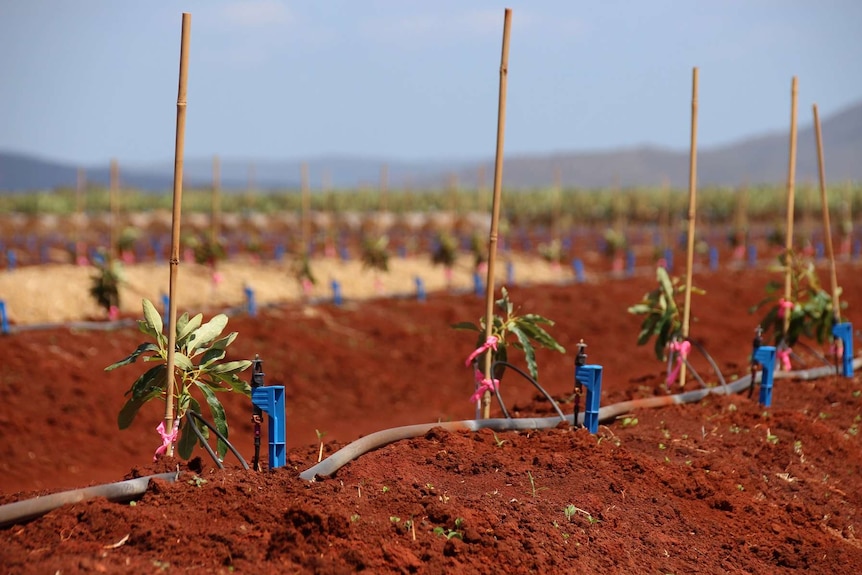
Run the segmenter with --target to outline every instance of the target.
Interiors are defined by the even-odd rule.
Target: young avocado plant
[[[178,455],[185,460],[189,458],[198,440],[192,426],[196,426],[204,438],[209,438],[209,429],[195,418],[185,416],[189,409],[201,413],[200,402],[193,392],[198,389],[209,408],[216,428],[224,437],[228,438],[228,427],[224,408],[216,394],[220,392],[235,392],[251,397],[250,385],[237,376],[253,363],[247,360],[221,362],[225,357],[227,348],[237,337],[237,331],[220,337],[229,320],[225,314],[218,314],[204,324],[202,313],[190,318],[186,312],[176,322],[175,375],[179,377],[174,397],[167,398],[167,336],[163,333],[163,321],[150,300],[142,299],[144,319],[138,321],[139,331],[155,340],[140,344],[129,356],[104,368],[108,371],[134,363],[141,356],[145,362],[157,362],[157,364],[138,377],[125,395],[129,397],[118,416],[118,428],[125,429],[132,423],[142,405],[156,398],[177,402],[175,429],[180,428]],[[219,457],[224,457],[228,445],[219,438],[217,449]]]
[[[533,379],[538,379],[538,366],[536,361],[534,344],[565,354],[565,348],[558,343],[541,325],[554,326],[554,321],[537,314],[529,314],[517,315],[506,288],[501,287],[501,298],[494,303],[505,315],[494,314],[492,320],[492,336],[486,339],[486,321],[484,317],[480,319],[478,325],[471,322],[461,322],[451,326],[460,330],[478,331],[477,348],[467,359],[467,366],[487,352],[492,354],[492,363],[508,361],[507,346],[523,351],[529,372]],[[501,379],[506,366],[498,365],[493,376],[496,380]],[[511,335],[516,339],[510,343]]]

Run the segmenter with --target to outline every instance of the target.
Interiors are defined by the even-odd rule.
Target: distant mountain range
[[[550,185],[558,171],[563,185],[590,188],[617,186],[657,186],[666,181],[675,187],[688,187],[689,150],[672,150],[649,146],[607,151],[505,156],[503,185],[508,188],[536,188]],[[444,187],[455,178],[459,186],[476,187],[484,176],[484,184],[490,187],[493,175],[494,160],[406,162],[377,158],[333,156],[308,159],[310,182],[313,189],[372,187],[379,186],[382,166],[386,165],[389,189],[405,188],[423,189]],[[700,149],[698,155],[698,186],[785,183],[787,174],[789,139],[787,132],[761,135],[723,146]],[[862,101],[848,108],[822,120],[827,180],[831,182],[862,181]],[[0,192],[22,192],[75,186],[78,167],[17,153],[0,151]],[[298,189],[301,160],[273,160],[257,161],[226,158],[221,161],[222,188],[230,190]],[[120,169],[122,185],[148,191],[164,191],[172,188],[173,168],[170,164]],[[815,134],[812,124],[804,124],[798,132],[797,182],[815,182],[818,178]],[[211,184],[212,159],[186,159],[184,169],[186,187],[203,187]],[[105,167],[85,167],[87,181],[91,184],[108,185],[109,169]]]

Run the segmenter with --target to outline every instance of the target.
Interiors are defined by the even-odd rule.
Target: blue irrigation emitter
[[[343,302],[340,283],[336,280],[331,280],[332,298],[332,303],[337,306],[341,306]]]
[[[586,365],[587,355],[584,351],[587,345],[581,340],[578,345],[578,353],[575,359],[575,422],[577,422],[579,407],[579,398],[582,388],[586,386],[586,392],[583,424],[591,434],[596,434],[598,430],[602,377],[602,365]]]
[[[512,261],[506,261],[506,273],[507,283],[510,287],[515,285],[515,278],[514,265]]]
[[[669,273],[673,273],[673,250],[670,248],[666,248],[664,251],[665,268]]]
[[[14,249],[8,249],[6,253],[7,265],[7,270],[11,271],[15,270],[17,263],[17,258],[16,253]]]
[[[841,341],[842,350],[841,361],[841,374],[845,377],[852,378],[854,374],[853,361],[853,331],[851,322],[833,323],[832,334],[835,339]]]
[[[584,283],[585,279],[584,265],[581,259],[577,258],[572,260],[572,265],[575,275],[577,283]]]
[[[416,295],[417,301],[421,302],[425,302],[427,298],[423,280],[418,275],[414,278],[416,289]]]
[[[626,250],[626,258],[625,271],[627,277],[634,277],[635,261],[635,252],[631,249]]]
[[[0,300],[0,333],[5,335],[10,334],[5,302],[6,301]]]
[[[474,294],[478,296],[482,296],[484,292],[484,288],[483,283],[481,276],[478,271],[474,271],[473,276],[473,288]]]
[[[709,268],[712,272],[718,270],[719,266],[719,254],[718,249],[714,246],[709,247]]]
[[[255,294],[254,290],[250,287],[246,285],[244,288],[244,292],[246,299],[246,308],[247,312],[250,317],[255,317],[257,313],[257,306],[256,301]]]
[[[748,396],[751,397],[755,381],[755,377],[758,365],[762,370],[760,384],[759,401],[760,405],[770,408],[771,404],[773,385],[773,377],[775,366],[776,350],[776,346],[762,346],[762,328],[758,325],[755,331],[755,337],[753,343],[753,349],[751,357],[751,379]]]
[[[274,259],[279,262],[283,260],[286,250],[286,249],[283,243],[280,243],[275,246],[274,251]]]
[[[252,386],[252,397],[253,411],[252,420],[255,432],[255,454],[252,468],[258,471],[262,470],[259,459],[260,433],[260,426],[262,422],[262,412],[266,412],[268,417],[269,465],[270,469],[282,468],[286,463],[286,438],[284,386],[265,386],[262,368],[262,360],[257,355],[253,363]]]
[[[747,261],[749,267],[756,267],[757,263],[757,247],[753,244],[748,246],[747,251]]]
[[[170,300],[169,295],[162,293],[161,296],[161,300],[163,307],[163,324],[168,326],[169,322],[169,314]]]

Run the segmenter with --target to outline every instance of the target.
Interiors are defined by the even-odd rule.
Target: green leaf
[[[154,336],[157,334],[161,334],[163,330],[163,324],[161,316],[151,301],[145,298],[142,301],[144,319],[148,328],[152,330]]]
[[[185,372],[193,371],[195,367],[191,360],[185,355],[179,352],[175,352],[174,357],[174,363],[176,367]]]
[[[238,360],[216,365],[211,367],[207,372],[214,374],[224,374],[241,372],[251,366],[252,362],[249,360]]]
[[[662,267],[658,267],[656,271],[657,279],[664,295],[669,301],[673,301],[674,293],[673,285],[666,269]]]
[[[183,420],[180,432],[180,437],[176,447],[177,454],[181,459],[186,460],[190,459],[195,446],[199,440],[191,427],[196,424],[192,417],[186,416]],[[199,403],[194,411],[199,412]],[[194,401],[195,405],[198,402]]]
[[[126,402],[119,413],[117,421],[119,429],[126,429],[131,425],[139,410],[145,403],[159,396],[161,390],[157,389],[153,389],[150,393],[138,398],[132,397]]]
[[[218,374],[208,373],[214,382],[220,382],[226,385],[231,391],[243,394],[249,398],[251,395],[251,388],[249,384],[241,379],[235,374]]]
[[[202,357],[199,364],[201,368],[206,368],[212,363],[219,360],[224,359],[226,352],[223,348],[212,347],[205,352]]]
[[[481,332],[480,328],[472,322],[458,322],[460,323],[451,324],[451,328],[458,330],[467,330]]]
[[[511,330],[516,336],[524,352],[528,370],[534,380],[538,380],[538,369],[535,358],[535,351],[530,341],[530,337],[517,325],[513,325]]]
[[[205,397],[211,413],[213,417],[213,421],[216,428],[226,439],[228,436],[228,426],[226,421],[226,417],[224,409],[217,397],[209,387],[198,382],[196,383],[203,393]],[[217,452],[220,458],[224,457],[227,451],[227,444],[219,438],[217,445]]]
[[[565,353],[565,349],[546,331],[541,327],[532,323],[518,321],[513,325],[524,331],[528,336],[544,347],[561,353]]]
[[[228,322],[228,317],[224,314],[217,314],[211,320],[194,331],[190,337],[187,348],[190,355],[197,355],[193,352],[211,342],[221,334]]]
[[[531,313],[521,316],[520,320],[529,322],[535,324],[545,324],[551,326],[555,325],[554,321],[540,315]]]
[[[135,362],[140,355],[147,352],[158,352],[160,351],[159,347],[152,343],[147,342],[138,346],[134,352],[124,359],[119,361],[104,368],[105,371],[109,371]]]
[[[200,313],[189,319],[188,314],[184,314],[184,322],[177,322],[177,333],[176,338],[177,346],[181,347],[188,345],[188,340],[190,335],[201,326],[203,317]],[[189,350],[190,355],[192,350]]]
[[[629,314],[640,315],[650,313],[653,309],[651,305],[645,303],[641,303],[629,307],[627,310]]]
[[[130,394],[133,399],[141,398],[147,395],[154,389],[161,391],[165,390],[166,386],[166,367],[164,363],[153,367],[140,376],[133,384],[127,394]]]
[[[231,332],[230,334],[213,342],[209,349],[212,350],[218,350],[216,349],[225,350],[236,338],[239,332]]]

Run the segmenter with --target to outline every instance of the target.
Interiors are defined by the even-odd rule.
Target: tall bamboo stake
[[[690,161],[689,196],[686,268],[686,285],[684,297],[682,332],[683,339],[689,337],[691,297],[693,272],[693,262],[695,238],[696,211],[697,171],[697,124],[698,102],[698,77],[699,69],[693,67],[692,86],[691,118]],[[683,361],[680,371],[680,385],[684,385],[686,376],[686,365]]]
[[[511,8],[505,8],[504,27],[500,71],[497,131],[492,207],[492,217],[489,238],[488,263],[486,286],[486,327],[485,331],[486,339],[492,336],[494,304],[494,286],[497,242],[502,182],[507,79],[508,71],[508,59],[511,16]],[[486,391],[482,399],[483,409],[483,418],[490,418],[491,393]],[[485,356],[484,374],[487,379],[491,380],[492,355],[489,351]]]
[[[825,169],[821,127],[817,105],[813,104],[813,111],[817,148],[820,190],[826,250],[830,266],[830,275],[832,294],[833,313],[836,323],[840,323],[840,311],[836,268],[831,229],[825,177]]]
[[[791,123],[787,185],[787,209],[785,255],[785,284],[784,297],[785,301],[791,301],[792,295],[792,263],[794,211],[795,201],[795,176],[797,145],[797,110],[798,88],[798,79],[795,75],[792,80],[791,101]],[[785,312],[783,320],[783,337],[786,337],[789,326],[790,314]]]
[[[167,434],[172,434],[174,421],[175,366],[177,281],[180,247],[180,231],[183,179],[184,142],[185,132],[188,62],[190,35],[191,13],[182,13],[182,28],[176,122],[175,156],[174,167],[171,247],[169,293],[169,315],[166,369],[167,383],[164,425]],[[174,456],[173,442],[166,451],[168,456]]]
[[[303,258],[309,256],[310,228],[309,214],[310,210],[309,183],[308,165],[306,161],[301,164],[301,232],[301,251],[300,253]]]
[[[118,200],[119,174],[118,163],[116,159],[112,159],[110,163],[109,203],[110,214],[111,214],[109,232],[108,261],[113,262],[116,257],[117,228],[119,224],[118,219]]]
[[[212,247],[215,248],[220,235],[221,211],[220,180],[220,159],[216,154],[213,158],[212,175],[213,180],[212,189],[211,224],[210,242]]]

